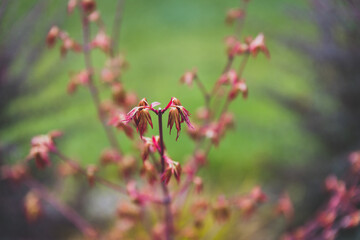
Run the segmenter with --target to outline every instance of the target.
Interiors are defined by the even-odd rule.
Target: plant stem
[[[123,13],[123,9],[125,0],[118,0],[117,8],[116,10],[116,14],[114,20],[112,31],[112,38],[110,52],[110,57],[114,57],[117,52],[119,37],[120,39],[120,32],[122,20]]]
[[[101,103],[98,90],[93,80],[93,70],[91,58],[91,53],[89,45],[90,39],[90,30],[89,21],[84,11],[81,8],[80,10],[82,17],[83,40],[83,47],[84,57],[86,69],[89,74],[89,84],[88,82],[90,92],[95,106],[97,110],[99,119],[105,131],[111,146],[116,149],[121,153],[122,152],[115,135],[111,128],[107,124],[106,117],[100,107]]]
[[[165,206],[165,239],[168,240],[172,240],[173,238],[174,227],[173,222],[173,215],[171,209],[171,203],[172,201],[170,196],[169,191],[165,182],[161,181],[161,184],[164,197],[163,199],[163,203]],[[160,107],[158,114],[159,129],[160,145],[161,165],[161,170],[162,174],[164,174],[165,168],[164,147],[163,135],[162,120],[162,116],[163,112]]]
[[[31,178],[29,178],[25,183],[28,187],[34,191],[38,196],[51,205],[67,219],[75,225],[85,236],[90,237],[94,237],[97,235],[97,231],[83,218],[73,209],[63,203],[50,193],[48,189],[40,183],[35,180]]]
[[[111,182],[99,176],[96,176],[95,174],[94,179],[95,181],[115,191],[125,194],[127,193],[126,189],[125,189],[121,186]],[[81,167],[75,162],[64,155],[58,151],[54,153],[60,158],[60,159],[68,164],[78,172],[85,176],[86,177],[88,176],[86,170]]]

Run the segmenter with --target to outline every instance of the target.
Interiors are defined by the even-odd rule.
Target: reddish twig
[[[113,131],[107,124],[106,115],[105,117],[104,113],[101,108],[101,103],[97,87],[94,83],[93,78],[93,70],[91,58],[90,44],[90,30],[89,21],[87,16],[85,12],[79,7],[82,18],[83,40],[83,47],[84,57],[86,69],[89,73],[89,89],[95,106],[97,110],[99,119],[105,131],[109,141],[112,147],[117,150],[121,153],[121,149],[119,144]]]
[[[173,217],[171,209],[171,197],[168,190],[166,183],[163,181],[161,181],[162,190],[164,195],[163,203],[165,206],[165,215],[166,235],[166,240],[170,240],[173,239],[174,226],[173,223]],[[161,170],[162,174],[164,174],[165,168],[164,147],[163,135],[162,118],[163,110],[162,112],[161,107],[158,111],[158,117],[159,129],[160,145],[161,165]]]
[[[47,202],[51,205],[60,213],[67,219],[74,224],[76,228],[77,228],[87,237],[95,238],[98,234],[96,230],[83,218],[73,209],[63,203],[56,197],[51,194],[47,188],[40,183],[35,180],[29,177],[24,183],[42,199]]]

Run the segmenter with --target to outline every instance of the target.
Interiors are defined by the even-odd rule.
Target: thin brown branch
[[[125,0],[118,0],[118,2],[116,10],[116,14],[114,20],[112,31],[112,39],[110,51],[110,56],[113,57],[115,56],[118,50],[118,44],[120,37],[120,33],[122,21],[124,4]]]
[[[51,194],[47,188],[34,179],[30,178],[23,182],[42,199],[47,202],[51,205],[61,214],[72,223],[74,224],[74,226],[82,232],[84,236],[88,237],[95,238],[98,234],[94,227],[89,223],[82,217],[73,209],[63,203],[56,197]]]
[[[121,186],[109,181],[109,180],[103,178],[99,176],[95,175],[94,178],[95,181],[115,191],[120,193],[125,194],[127,193],[126,189]],[[78,165],[78,163],[72,160],[61,153],[61,152],[58,151],[54,153],[63,161],[70,165],[75,170],[86,177],[88,177],[88,175],[85,169]]]
[[[165,221],[166,229],[165,236],[166,240],[172,240],[173,238],[174,226],[173,221],[173,217],[171,209],[171,203],[172,201],[166,183],[163,181],[161,181],[161,185],[164,197],[163,199],[163,203],[165,207]],[[159,128],[160,144],[161,165],[162,174],[164,174],[165,168],[164,146],[163,137],[162,116],[163,112],[159,108],[158,115]]]
[[[91,59],[90,38],[90,30],[89,21],[87,16],[85,12],[79,7],[82,18],[83,40],[83,50],[86,69],[89,73],[89,89],[95,106],[97,110],[99,119],[105,131],[111,146],[116,149],[121,153],[121,149],[113,130],[107,125],[107,121],[104,112],[101,108],[101,103],[98,90],[94,83],[93,76],[93,68]]]

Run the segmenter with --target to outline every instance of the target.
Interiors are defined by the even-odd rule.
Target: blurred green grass
[[[307,8],[303,1],[267,0],[255,0],[250,2],[244,34],[253,36],[263,31],[272,56],[270,61],[261,55],[255,59],[251,59],[244,73],[250,89],[250,97],[245,101],[239,98],[230,108],[236,115],[236,128],[229,132],[218,148],[211,151],[209,166],[200,172],[205,178],[224,187],[238,184],[247,177],[255,180],[267,170],[262,166],[270,161],[274,163],[291,162],[299,164],[320,149],[309,133],[303,132],[300,127],[300,121],[290,110],[282,107],[266,93],[270,89],[291,96],[300,96],[313,93],[308,80],[312,78],[312,74],[305,67],[304,60],[280,40],[284,36],[294,36],[304,33],[311,33],[311,29],[291,18],[286,7]],[[193,114],[204,102],[198,89],[179,85],[178,80],[184,71],[197,67],[199,76],[208,88],[217,80],[225,63],[224,38],[233,33],[233,28],[225,25],[224,18],[227,9],[238,6],[238,1],[206,0],[163,1],[157,0],[152,1],[141,0],[126,2],[120,45],[120,49],[129,61],[130,67],[123,77],[126,89],[137,91],[139,98],[145,97],[150,101],[160,101],[163,107],[173,95],[177,97]],[[80,88],[78,92],[72,96],[66,95],[66,88],[69,78],[69,72],[81,70],[84,66],[82,55],[69,54],[65,59],[60,59],[58,49],[47,51],[33,73],[34,81],[26,82],[30,87],[37,83],[36,77],[47,71],[55,63],[64,70],[56,77],[47,80],[49,84],[38,94],[21,97],[12,102],[7,112],[9,116],[25,111],[33,113],[25,120],[20,120],[5,129],[1,129],[0,135],[3,142],[15,142],[25,138],[30,139],[33,135],[45,133],[53,129],[61,129],[66,133],[58,143],[64,153],[79,159],[85,164],[97,162],[102,149],[109,145],[102,128],[96,118],[96,112],[88,92],[85,88]],[[192,143],[183,131],[177,143],[174,135],[165,134],[165,140],[171,157],[181,162],[192,151]],[[69,32],[72,37],[81,40],[81,31],[79,17],[76,13],[66,18],[61,28]],[[115,9],[113,1],[98,1],[98,6],[110,31]],[[93,55],[93,60],[96,70],[101,70],[105,60],[104,54],[96,50]],[[126,153],[130,153],[134,148],[122,133],[118,133],[118,138]],[[26,156],[29,149],[29,144],[21,144],[13,161]],[[50,9],[66,13],[64,1],[53,1]],[[102,99],[109,98],[109,92],[97,81],[102,91]],[[52,109],[50,114],[42,115],[42,109]],[[46,32],[36,32],[35,34],[46,36]],[[147,134],[156,134],[156,128]],[[28,5],[18,9],[26,9]],[[51,19],[50,13],[47,20]]]

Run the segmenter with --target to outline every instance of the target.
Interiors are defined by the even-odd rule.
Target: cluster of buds
[[[192,86],[192,84],[195,78],[197,78],[197,71],[195,68],[194,70],[185,72],[181,77],[180,79],[180,83],[190,86]]]
[[[47,35],[46,40],[47,45],[51,48],[55,45],[57,39],[59,39],[62,41],[62,45],[60,49],[61,55],[64,56],[66,55],[68,51],[79,52],[81,52],[82,48],[81,45],[76,42],[76,41],[69,37],[67,33],[61,30],[56,26],[52,26]]]
[[[231,211],[229,201],[224,197],[226,196],[220,195],[217,200],[214,204],[212,208],[213,208],[213,214],[215,219],[219,222],[223,222],[227,221],[230,217]]]
[[[2,166],[1,169],[1,173],[2,179],[7,179],[17,183],[24,179],[27,175],[27,168],[25,165],[21,164],[15,164],[17,165],[9,166]]]
[[[144,161],[148,159],[149,155],[149,154],[154,153],[158,151],[159,152],[161,151],[160,146],[160,137],[158,136],[153,136],[152,138],[144,137],[143,136],[142,140],[144,143],[142,149],[141,156],[143,160]]]
[[[246,84],[246,82],[244,78],[239,78],[237,73],[235,70],[231,69],[220,77],[217,82],[217,86],[219,87],[223,85],[230,85],[231,89],[227,97],[231,100],[235,99],[240,92],[245,100],[248,96],[248,88]]]
[[[86,86],[89,84],[90,78],[92,73],[86,70],[83,70],[75,74],[71,74],[71,77],[69,83],[68,82],[67,92],[70,94],[74,93],[79,85]]]
[[[260,204],[264,203],[267,199],[266,195],[264,193],[259,186],[255,186],[252,190],[248,195],[242,196],[237,199],[236,202],[237,207],[243,212],[246,217],[250,217],[255,211],[259,206]]]
[[[351,181],[346,184],[343,180],[338,180],[337,176],[331,175],[325,179],[325,189],[330,193],[330,197],[326,204],[315,216],[304,225],[299,227],[292,232],[284,235],[282,239],[286,240],[305,239],[327,239],[331,240],[336,238],[340,230],[345,229],[353,228],[360,225],[360,211],[356,208],[360,202],[360,190],[358,186],[358,167],[359,152],[355,152],[349,155],[349,160],[351,164],[352,176],[351,174],[352,179],[357,179],[356,181]]]
[[[109,53],[111,46],[111,39],[106,33],[104,29],[100,29],[96,35],[95,37],[90,44],[91,47],[94,48],[98,48],[102,50],[103,52],[108,53]]]
[[[76,7],[81,7],[81,8],[85,13],[89,14],[93,13],[96,9],[96,2],[93,0],[69,0],[68,3],[67,7],[67,11],[70,15],[73,12]]]
[[[104,165],[115,164],[120,162],[122,158],[122,157],[119,152],[115,149],[106,149],[101,153],[100,160],[101,164]]]
[[[182,106],[180,101],[176,98],[172,97],[169,103],[165,109],[164,110],[170,109],[169,112],[168,122],[167,126],[170,127],[170,134],[174,123],[177,130],[177,135],[176,140],[178,139],[181,128],[181,123],[185,122],[189,128],[193,128],[189,119],[190,115],[190,113]]]
[[[164,172],[161,177],[161,180],[167,184],[168,184],[172,175],[174,175],[174,176],[178,183],[179,182],[181,177],[182,169],[180,163],[172,160],[169,157],[165,156],[164,155],[165,162],[167,167],[166,167]]]
[[[109,125],[110,125],[114,126],[120,130],[124,131],[125,133],[129,138],[133,138],[133,130],[130,126],[125,123],[126,121],[126,114],[120,113],[116,113],[109,121]]]
[[[62,133],[58,131],[53,131],[45,135],[41,135],[33,137],[31,141],[31,147],[30,152],[27,158],[28,160],[33,159],[35,159],[36,164],[38,168],[42,169],[50,164],[49,153],[50,152],[56,152],[56,148],[55,144],[53,140],[58,137],[62,135]]]
[[[127,69],[129,64],[128,63],[125,59],[123,55],[119,55],[106,61],[105,65],[101,72],[101,80],[106,83],[112,83],[121,75],[122,71],[126,70]]]
[[[226,132],[234,126],[233,118],[234,118],[232,114],[230,113],[225,113],[219,118],[221,119],[217,122],[210,123],[210,124],[205,126],[199,130],[201,136],[205,136],[206,138],[210,139],[215,146],[219,146],[218,145],[221,139],[225,136]]]
[[[240,56],[240,55],[249,54],[253,55],[255,58],[259,52],[263,52],[267,58],[270,58],[270,54],[268,49],[265,43],[265,37],[263,33],[259,33],[254,39],[251,37],[247,37],[244,42],[241,42],[234,37],[233,36],[229,37],[226,38],[226,42],[228,57],[232,58],[237,55]]]
[[[243,19],[245,16],[245,11],[242,9],[236,8],[238,9],[232,9],[228,10],[226,17],[226,23],[229,24],[233,24],[235,20]]]

